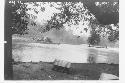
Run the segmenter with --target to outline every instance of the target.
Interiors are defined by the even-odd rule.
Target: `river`
[[[112,48],[102,48],[88,47],[88,45],[86,44],[77,45],[63,44],[57,45],[59,44],[48,44],[32,43],[17,43],[12,45],[13,47],[12,54],[15,61],[28,62],[37,62],[41,61],[46,62],[52,62],[56,59],[59,59],[68,61],[72,63],[87,63],[88,61],[88,57],[90,56],[94,56],[96,64],[97,63],[107,63],[111,64],[109,63],[119,64],[119,53],[118,49]]]

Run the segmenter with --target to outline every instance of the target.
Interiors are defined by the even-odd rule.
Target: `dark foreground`
[[[96,64],[80,63],[72,63],[71,68],[69,74],[58,72],[52,70],[53,66],[53,64],[52,63],[42,62],[37,63],[29,62],[25,63],[21,62],[22,63],[16,63],[13,65],[14,79],[15,80],[98,80],[102,72],[103,73],[107,73],[112,74],[118,76],[119,76],[119,65],[117,64]]]

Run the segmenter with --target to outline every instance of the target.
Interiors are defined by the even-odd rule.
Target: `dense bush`
[[[46,43],[52,43],[52,40],[50,38],[46,37],[45,42]]]
[[[88,39],[89,46],[90,45],[98,45],[100,41],[100,35],[95,32],[94,31]]]

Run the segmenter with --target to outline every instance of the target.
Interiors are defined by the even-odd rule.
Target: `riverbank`
[[[80,63],[72,63],[71,65],[70,74],[63,73],[54,71],[52,69],[53,65],[52,63],[44,62],[37,62],[39,63],[29,62],[24,63],[20,62],[22,63],[17,63],[13,65],[14,80],[98,80],[102,72],[103,73],[107,73],[112,74],[118,76],[119,76],[119,65],[117,64],[111,64],[113,65],[105,64],[96,64]]]

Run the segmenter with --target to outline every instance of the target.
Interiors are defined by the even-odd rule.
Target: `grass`
[[[23,63],[25,62],[19,62],[21,63],[17,63],[13,65],[14,76],[14,80],[98,80],[101,74],[102,73],[106,73],[113,74],[117,76],[119,76],[119,65],[117,64],[96,64],[80,63],[72,63],[70,71],[70,74],[63,73],[54,71],[52,70],[53,66],[53,64],[52,63],[44,62],[38,62],[38,63],[33,62],[29,62]]]

